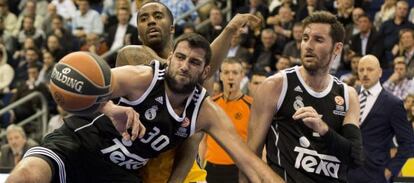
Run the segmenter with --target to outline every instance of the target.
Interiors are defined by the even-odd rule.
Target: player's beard
[[[168,69],[165,76],[165,80],[168,87],[174,92],[178,94],[189,94],[193,91],[195,87],[198,83],[199,82],[199,78],[190,78],[189,82],[182,84],[184,83],[179,83],[176,78],[177,74],[174,74]]]

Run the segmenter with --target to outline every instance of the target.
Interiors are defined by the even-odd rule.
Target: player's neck
[[[320,92],[326,89],[326,87],[328,87],[330,79],[330,77],[327,71],[323,71],[321,70],[314,72],[311,73],[304,68],[302,66],[300,70],[300,75],[301,75],[305,83],[315,91]]]
[[[165,91],[169,101],[171,105],[174,109],[182,107],[184,107],[186,100],[189,96],[192,93],[184,94],[179,94],[175,92],[174,92],[169,88],[167,84],[165,84]]]

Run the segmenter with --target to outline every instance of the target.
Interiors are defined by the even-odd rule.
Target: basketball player
[[[302,66],[296,66],[285,70],[266,79],[257,90],[253,103],[251,117],[249,122],[248,141],[248,146],[260,155],[266,143],[267,161],[274,171],[281,176],[288,182],[302,182],[306,183],[317,182],[346,182],[346,176],[347,166],[360,166],[362,159],[361,134],[358,126],[359,116],[359,105],[356,91],[352,88],[341,82],[335,77],[328,74],[331,63],[340,53],[343,47],[344,29],[335,16],[327,12],[315,12],[304,20],[304,31],[301,46],[301,56]]]
[[[140,39],[145,46],[130,45],[121,49],[118,55],[116,63],[117,66],[148,64],[155,58],[161,62],[168,57],[172,50],[174,29],[172,12],[162,3],[155,1],[149,1],[141,5],[138,11],[137,26]],[[214,41],[211,45],[212,50],[211,69],[207,76],[210,77],[217,71],[222,61],[226,56],[229,49],[232,36],[243,26],[249,24],[256,24],[260,22],[260,19],[251,14],[239,14],[234,17],[227,25],[220,35]],[[152,159],[142,171],[145,182],[165,182],[170,175],[170,171],[162,171],[162,173],[154,173],[153,169],[159,169],[160,166],[171,171],[174,160],[175,153],[171,150],[162,154],[157,158]],[[181,166],[180,169],[175,168],[175,170],[179,170],[180,174],[173,170],[172,176],[186,176],[188,171],[193,163],[191,156],[196,154],[185,152],[180,154],[175,158],[183,160],[181,164],[186,166]],[[195,164],[189,176],[189,182],[192,182],[205,180],[205,173]],[[203,133],[199,133],[192,136],[190,145],[193,145],[190,148],[196,151],[199,143],[203,137]],[[213,86],[206,86],[212,83],[206,83],[204,86],[210,91]],[[193,174],[201,174],[199,177]]]
[[[210,68],[208,64],[211,58],[211,50],[207,41],[202,36],[195,34],[187,34],[177,40],[172,54],[168,58],[168,67],[155,60],[150,66],[129,66],[119,67],[112,70],[115,79],[112,84],[114,85],[113,97],[122,97],[119,104],[133,107],[140,115],[140,120],[146,128],[146,133],[141,139],[133,141],[124,140],[112,124],[111,120],[104,115],[100,115],[93,119],[74,117],[65,118],[65,126],[45,137],[44,142],[41,147],[36,147],[29,150],[20,164],[16,167],[8,178],[7,182],[67,182],[139,182],[138,170],[150,159],[167,150],[186,143],[185,139],[199,131],[204,131],[208,133],[218,141],[252,182],[284,182],[276,174],[248,149],[238,136],[224,112],[206,95],[206,90],[198,85],[199,80],[205,79]],[[169,182],[182,182],[183,180],[176,179]]]

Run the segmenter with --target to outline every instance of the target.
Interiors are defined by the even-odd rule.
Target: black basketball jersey
[[[311,106],[320,114],[323,121],[332,129],[338,132],[341,130],[345,114],[348,109],[348,93],[346,85],[338,80],[336,77],[331,76],[331,81],[327,88],[321,92],[316,92],[306,85],[299,71],[299,67],[296,66],[282,71],[283,79],[283,88],[277,104],[276,113],[271,124],[271,128],[268,132],[266,146],[268,163],[277,172],[288,181],[308,183],[313,182],[341,182],[346,181],[346,171],[347,167],[336,157],[332,153],[328,151],[327,145],[318,134],[308,127],[300,120],[293,120],[292,116],[300,107]]]
[[[102,115],[95,118],[88,125],[83,122],[79,123],[79,119],[71,120],[66,120],[66,123],[73,123],[69,125],[80,138],[83,147],[108,162],[112,162],[113,164],[131,172],[138,173],[137,169],[145,165],[149,159],[157,156],[162,152],[177,146],[194,133],[198,114],[202,103],[206,97],[206,90],[200,86],[196,86],[191,94],[187,99],[184,111],[181,115],[175,113],[170,103],[165,91],[164,82],[165,66],[160,64],[158,61],[153,61],[151,65],[153,68],[153,78],[151,84],[141,97],[134,101],[129,101],[124,98],[120,98],[119,105],[133,107],[140,115],[140,120],[146,129],[144,137],[133,141],[124,141],[119,133],[114,127],[111,122],[106,116]]]

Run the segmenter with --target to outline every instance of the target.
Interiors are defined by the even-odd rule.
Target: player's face
[[[7,137],[8,143],[14,152],[18,152],[22,150],[26,142],[26,140],[19,132],[15,131],[11,131],[11,132],[7,134]]]
[[[168,42],[171,38],[171,37],[174,32],[174,28],[171,21],[169,16],[165,7],[160,4],[156,3],[148,3],[141,7],[137,21],[137,26],[140,38],[144,45],[148,46],[152,48],[162,48],[167,46]]]
[[[382,74],[382,71],[379,65],[379,64],[372,60],[368,59],[362,59],[359,61],[358,70],[358,76],[362,85],[363,85],[365,89],[369,89],[376,84],[379,80]]]
[[[181,94],[186,94],[191,93],[196,85],[204,79],[206,78],[209,66],[205,67],[205,51],[201,48],[190,48],[188,41],[181,41],[176,47],[173,53],[169,56],[168,61],[169,61],[168,68],[166,75],[166,79],[168,87],[174,92]]]
[[[223,63],[221,66],[220,78],[223,83],[223,90],[229,92],[237,92],[239,89],[240,91],[240,84],[244,76],[243,68],[241,64],[237,63]]]
[[[307,71],[311,72],[315,72],[320,70],[325,71],[329,70],[329,65],[334,55],[338,55],[342,47],[342,43],[337,43],[333,44],[333,41],[330,35],[330,25],[326,24],[318,23],[314,23],[308,25],[305,29],[302,37],[301,48],[301,58],[302,64]]]

